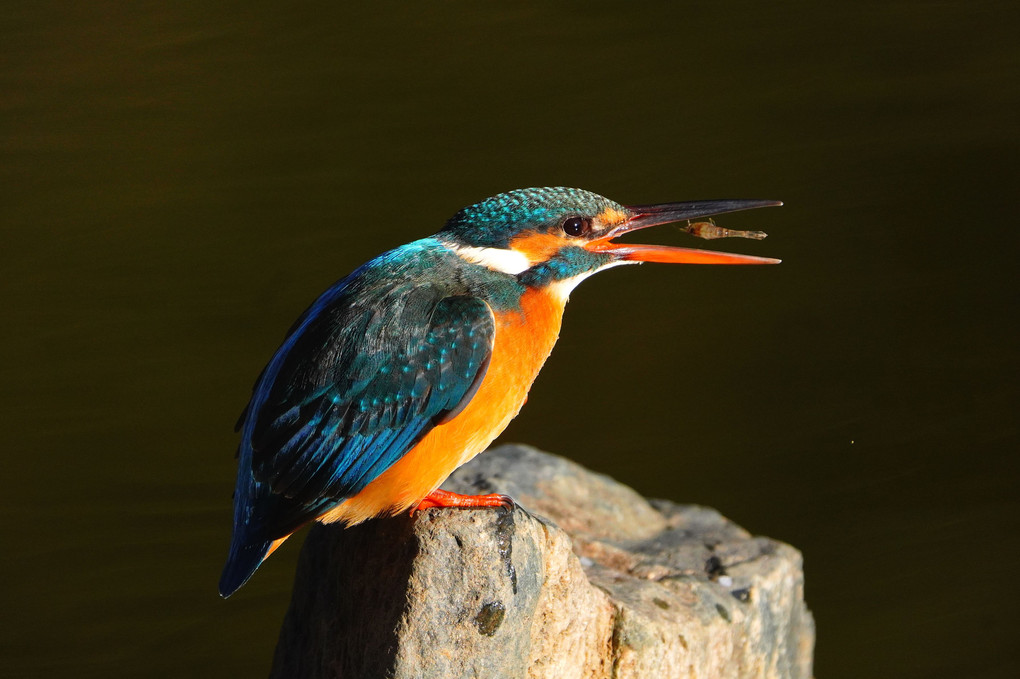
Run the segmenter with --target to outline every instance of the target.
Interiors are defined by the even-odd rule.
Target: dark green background
[[[712,505],[754,532],[788,541],[805,552],[808,602],[818,623],[818,677],[1020,677],[1015,576],[1018,562],[1017,225],[1020,53],[1015,2],[745,2],[672,3],[413,3],[346,7],[344,3],[5,3],[0,10],[0,270],[2,274],[2,434],[0,674],[7,676],[265,676],[287,600],[301,539],[291,540],[232,600],[220,601],[215,587],[228,544],[236,438],[231,428],[254,379],[295,316],[325,287],[373,254],[435,231],[458,207],[513,187],[551,185],[582,186],[628,204],[725,196],[779,198],[787,207],[726,217],[721,224],[770,232],[764,243],[724,241],[718,248],[784,258],[780,267],[636,267],[604,273],[575,291],[558,348],[504,439],[529,442],[615,476],[647,495]],[[668,226],[647,237],[674,244],[706,246]]]

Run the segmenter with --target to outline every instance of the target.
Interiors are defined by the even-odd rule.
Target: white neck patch
[[[517,275],[530,268],[531,264],[530,260],[521,252],[511,249],[493,248],[457,245],[449,245],[458,255],[467,261],[485,266],[489,269],[511,275]]]
[[[548,289],[559,298],[566,302],[574,288],[587,278],[594,274],[616,266],[640,263],[631,261],[618,260],[609,263],[597,269],[583,273],[573,277],[553,282],[549,284]]]
[[[524,253],[512,249],[494,248],[447,244],[450,248],[466,261],[485,266],[491,270],[510,275],[517,275],[531,268],[533,264]],[[597,269],[583,273],[573,277],[549,283],[549,291],[565,302],[575,287],[588,277],[600,271],[617,266],[629,264],[637,264],[641,262],[618,260],[609,263]]]

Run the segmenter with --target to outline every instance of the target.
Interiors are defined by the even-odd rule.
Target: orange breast
[[[525,403],[528,391],[558,338],[565,301],[549,291],[528,291],[522,298],[520,312],[496,314],[496,330],[492,355],[487,373],[475,396],[457,417],[432,429],[414,448],[356,495],[318,519],[327,523],[337,521],[354,524],[383,513],[397,513],[413,506],[438,486],[457,468],[485,449],[505,428]]]

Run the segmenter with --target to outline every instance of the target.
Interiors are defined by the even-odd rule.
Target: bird
[[[352,526],[372,518],[432,507],[507,507],[513,501],[500,494],[468,496],[438,489],[457,467],[484,450],[522,409],[531,386],[557,341],[565,305],[572,290],[587,277],[612,267],[645,262],[711,264],[774,264],[778,259],[677,247],[615,242],[618,237],[647,227],[742,210],[783,204],[772,200],[713,200],[625,206],[590,191],[564,187],[513,189],[459,210],[436,234],[398,247],[370,260],[327,289],[299,316],[257,380],[236,428],[240,434],[231,544],[218,589],[224,599],[240,588],[275,549],[301,526],[314,521]]]

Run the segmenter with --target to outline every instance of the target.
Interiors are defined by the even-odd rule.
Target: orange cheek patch
[[[546,233],[521,235],[510,242],[510,247],[526,256],[532,264],[548,260],[568,244],[564,237]]]

